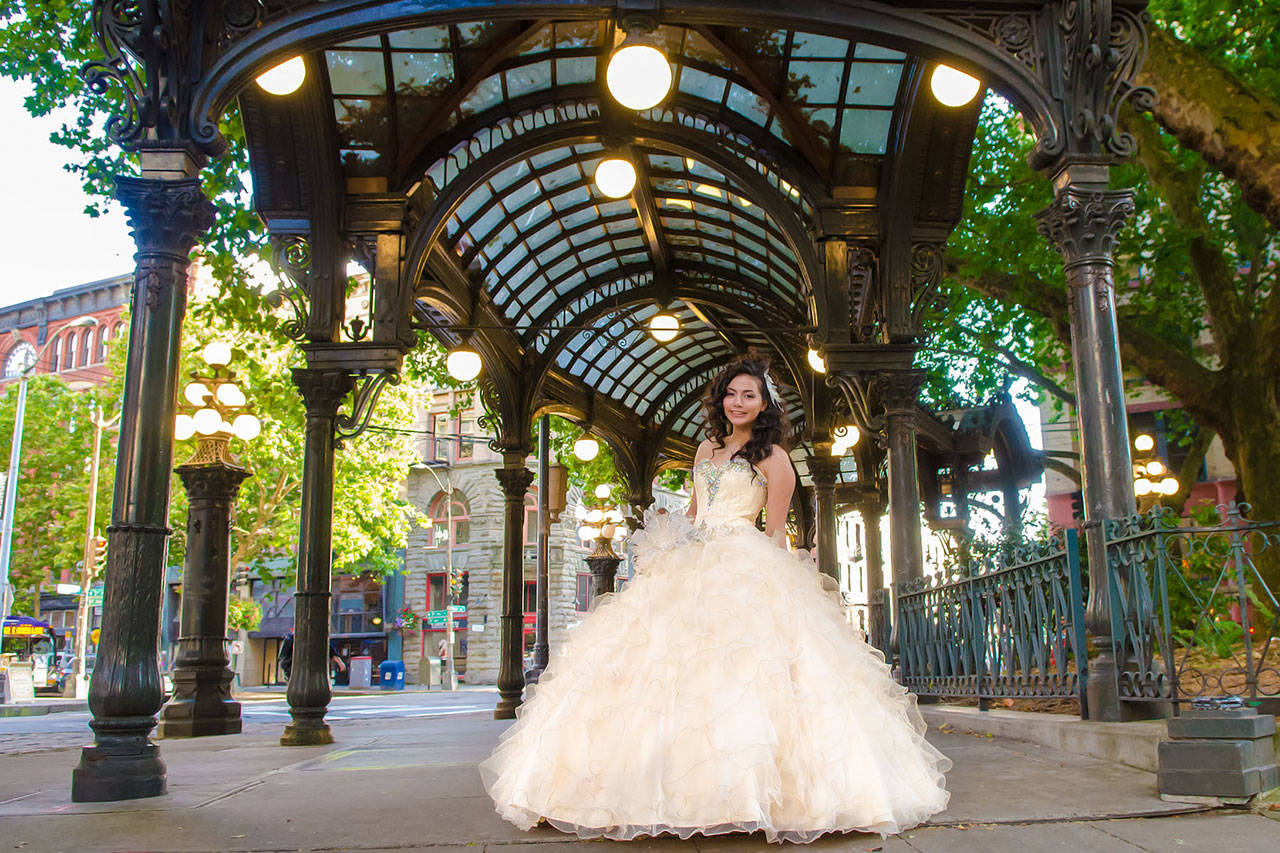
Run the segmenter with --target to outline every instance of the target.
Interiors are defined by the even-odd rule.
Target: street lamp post
[[[230,529],[233,503],[241,483],[250,475],[228,452],[232,436],[248,441],[261,431],[257,416],[243,411],[248,402],[228,365],[231,355],[229,344],[214,343],[205,348],[204,357],[212,370],[204,375],[193,372],[184,393],[195,414],[179,413],[174,432],[178,439],[199,435],[196,451],[190,459],[176,469],[188,494],[189,506],[180,610],[181,629],[173,675],[174,697],[161,711],[160,736],[174,738],[240,733],[242,726],[239,703],[231,698],[232,673],[227,649],[226,626],[229,590]]]
[[[602,483],[594,492],[597,502],[582,515],[584,523],[579,529],[579,538],[586,544],[594,543],[594,549],[585,557],[591,573],[588,610],[594,609],[600,595],[613,591],[618,567],[622,558],[613,550],[612,543],[623,539],[626,534],[623,513],[606,503],[612,491],[608,485]]]
[[[89,591],[94,581],[94,569],[99,550],[98,545],[99,539],[95,536],[97,492],[100,466],[102,432],[119,420],[119,414],[108,420],[104,420],[100,409],[91,417],[95,428],[91,463],[85,540],[81,575],[80,594],[77,610],[75,636],[74,694],[77,699],[87,698],[89,685],[89,674],[86,670],[86,661],[90,621]]]
[[[12,603],[9,580],[14,517],[27,393],[28,378],[49,346],[60,339],[56,334],[48,340],[29,360],[23,367],[19,375],[19,387],[7,477],[5,483],[3,519],[0,529],[0,625],[9,616]],[[61,329],[96,325],[99,321],[94,317],[85,315],[77,318],[64,325]]]

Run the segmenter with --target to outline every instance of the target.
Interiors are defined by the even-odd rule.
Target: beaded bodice
[[[767,496],[767,482],[762,474],[743,457],[735,457],[724,463],[716,463],[707,458],[694,467],[694,486],[697,504],[696,524],[703,525],[740,521],[753,523],[765,504]]]

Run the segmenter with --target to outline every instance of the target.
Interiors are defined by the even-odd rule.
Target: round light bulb
[[[1152,450],[1155,445],[1154,438],[1148,434],[1139,434],[1134,440],[1134,448],[1141,452],[1147,452]]]
[[[615,508],[606,512],[605,516],[607,520],[615,524],[620,524],[624,519],[624,517],[620,510]]]
[[[949,66],[940,64],[935,69],[931,77],[930,86],[935,98],[944,105],[950,107],[959,107],[969,103],[978,94],[982,84],[977,78]]]
[[[1179,486],[1177,479],[1173,477],[1166,477],[1160,481],[1161,492],[1167,496],[1171,496],[1177,493]]]
[[[219,402],[228,407],[233,408],[238,408],[244,406],[247,401],[243,391],[236,385],[232,383],[224,383],[219,385],[216,391],[216,397]]]
[[[581,461],[590,461],[598,456],[599,450],[599,442],[589,435],[585,435],[576,440],[573,450],[575,457]]]
[[[202,435],[212,435],[221,429],[223,422],[221,415],[215,410],[211,408],[203,408],[194,413],[193,420],[195,430]]]
[[[611,491],[611,486],[608,484],[600,484],[594,488],[594,495],[600,499],[606,499],[610,497]]]
[[[479,375],[482,365],[481,359],[478,353],[466,347],[459,347],[450,352],[446,359],[446,367],[450,376],[456,380],[465,382],[473,380]]]
[[[203,357],[207,364],[214,366],[226,366],[230,362],[232,355],[232,349],[230,344],[220,341],[215,341],[207,345],[203,351]]]
[[[254,415],[246,413],[236,417],[232,425],[232,431],[237,438],[247,441],[257,437],[261,431],[261,421]]]
[[[824,359],[817,350],[810,348],[807,354],[807,359],[810,366],[816,373],[826,373],[826,365]]]
[[[575,509],[575,517],[579,520],[585,520],[588,513],[588,509],[584,505],[580,504]]]
[[[1151,481],[1144,477],[1135,480],[1134,485],[1135,494],[1140,497],[1148,495],[1153,491],[1154,485]]]
[[[601,528],[601,537],[608,539],[612,539],[614,536],[617,528],[615,524],[609,523],[605,523]]]
[[[184,397],[191,405],[198,406],[203,406],[211,394],[210,390],[203,382],[190,382],[184,389]]]
[[[1158,477],[1164,474],[1166,470],[1162,462],[1158,460],[1153,460],[1145,465],[1145,473],[1150,476]]]
[[[636,171],[633,165],[627,160],[620,158],[610,158],[601,161],[595,172],[595,181],[597,186],[603,194],[612,198],[621,198],[629,194],[634,189],[636,181]]]
[[[295,56],[257,76],[256,81],[261,88],[271,94],[280,96],[290,94],[299,89],[306,77],[306,69],[305,64],[301,56]]]
[[[655,47],[628,37],[610,58],[606,71],[606,84],[612,96],[623,106],[639,111],[650,109],[665,98],[672,85],[672,72],[670,64],[664,54]]]
[[[604,520],[604,511],[598,508],[590,510],[585,520],[590,524],[596,524]]]
[[[599,528],[591,525],[585,525],[579,529],[580,538],[584,540],[591,540],[597,538],[600,534]]]
[[[679,328],[679,321],[674,315],[663,313],[653,315],[649,322],[650,334],[660,342],[668,342],[677,336]]]
[[[192,437],[195,432],[195,425],[192,417],[187,414],[177,414],[175,421],[175,439],[179,441],[186,440]]]

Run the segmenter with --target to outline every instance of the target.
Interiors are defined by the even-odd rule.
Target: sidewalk
[[[551,853],[615,848],[627,851],[777,851],[760,836],[642,840],[626,843],[580,841],[545,828],[524,833],[497,818],[475,771],[507,724],[482,711],[420,717],[336,722],[334,746],[285,749],[277,745],[279,725],[253,722],[238,736],[160,742],[169,771],[169,793],[164,797],[120,803],[71,804],[68,784],[79,750],[65,749],[0,757],[0,834],[5,848],[38,851],[166,850],[171,851],[362,850],[431,850],[440,853]],[[1250,812],[1206,811],[1159,800],[1151,773],[1042,746],[995,737],[933,732],[930,738],[956,762],[949,778],[952,806],[930,824],[884,842],[877,836],[835,836],[800,849],[819,851],[1037,851],[1059,849],[1077,851],[1273,851],[1280,847],[1280,823]]]

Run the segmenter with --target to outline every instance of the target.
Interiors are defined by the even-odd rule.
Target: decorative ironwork
[[[287,301],[293,316],[281,325],[281,332],[292,340],[301,342],[305,337],[308,320],[308,292],[307,287],[311,263],[311,253],[309,241],[301,236],[292,235],[280,237],[272,237],[273,249],[272,263],[279,280],[279,285],[276,291],[281,301]]]
[[[943,244],[936,242],[923,242],[913,244],[910,263],[911,321],[916,334],[923,334],[923,320],[925,311],[935,305],[937,288],[941,281],[943,270]]]
[[[933,696],[973,696],[983,700],[1000,697],[1079,697],[1084,708],[1087,667],[1084,621],[1084,597],[1076,531],[1070,530],[1064,537],[1005,549],[997,555],[975,557],[950,572],[894,585],[899,615],[899,657],[902,684],[917,694]]]
[[[1053,203],[1036,215],[1038,232],[1051,242],[1063,257],[1065,269],[1084,264],[1111,265],[1118,236],[1125,223],[1135,210],[1134,196],[1131,190],[1105,191],[1090,191],[1069,187],[1056,194]]]
[[[350,414],[339,414],[335,420],[336,429],[335,436],[338,442],[353,438],[364,432],[368,427],[379,396],[387,385],[398,385],[402,379],[398,371],[386,370],[372,372],[362,372],[357,376]]]
[[[1147,513],[1107,521],[1104,525],[1112,616],[1112,644],[1116,660],[1119,696],[1122,701],[1166,701],[1177,703],[1214,695],[1242,696],[1252,705],[1262,699],[1280,697],[1280,661],[1276,661],[1277,631],[1280,626],[1280,605],[1259,571],[1260,557],[1280,545],[1280,522],[1246,522],[1247,504],[1220,505],[1208,524],[1185,523],[1168,507],[1158,507]]]

